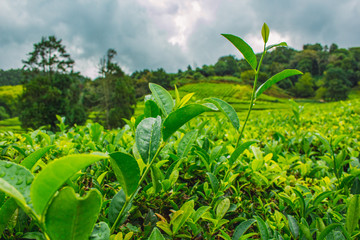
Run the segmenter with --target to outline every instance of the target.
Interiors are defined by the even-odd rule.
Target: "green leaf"
[[[178,146],[177,154],[179,157],[180,158],[186,157],[188,153],[191,149],[192,145],[194,144],[196,140],[197,132],[196,130],[192,130],[192,131],[186,133],[180,141],[180,142]]]
[[[232,154],[231,155],[229,159],[229,164],[232,165],[245,150],[249,148],[248,147],[257,142],[258,141],[250,141],[243,143],[243,144],[236,148]]]
[[[164,236],[161,234],[160,230],[156,227],[155,226],[148,240],[165,240]]]
[[[147,163],[152,160],[152,159],[155,155],[160,145],[161,137],[161,119],[162,118],[159,117],[155,118],[147,118],[141,121],[136,130],[135,137],[136,145],[139,152],[145,164],[146,163]]]
[[[282,42],[278,44],[274,44],[267,47],[266,48],[267,51],[273,48],[278,47],[287,47],[288,46],[286,42]]]
[[[173,109],[174,107],[174,103],[172,98],[169,92],[159,85],[153,83],[149,83],[149,87],[155,100],[159,107],[162,111],[165,116],[169,115]]]
[[[235,228],[234,233],[232,237],[232,240],[239,240],[243,235],[250,227],[256,220],[252,219],[245,221],[241,223]]]
[[[215,195],[218,191],[219,189],[219,182],[215,175],[211,174],[213,173],[207,172],[206,174],[208,175],[210,182],[211,187]]]
[[[216,98],[207,98],[209,99],[204,99],[214,104],[227,118],[231,123],[236,130],[238,131],[240,127],[240,121],[237,114],[235,110],[231,105],[224,101],[220,99]]]
[[[348,232],[351,234],[353,233],[355,229],[358,225],[359,220],[360,216],[360,195],[354,195],[349,202],[348,205],[347,213],[346,218],[346,222],[345,226]]]
[[[1,206],[0,211],[0,236],[1,236],[11,218],[18,207],[18,206],[14,198],[10,198]]]
[[[262,27],[261,33],[263,38],[264,43],[266,44],[268,41],[270,31],[269,28],[265,22]]]
[[[200,206],[192,216],[192,219],[195,224],[207,211],[211,209],[211,207],[207,206],[201,206],[201,208]]]
[[[291,233],[295,239],[299,236],[299,228],[298,224],[296,220],[293,216],[289,215],[287,215],[289,226]]]
[[[95,225],[93,230],[89,238],[89,240],[109,240],[110,236],[110,229],[107,223],[103,222],[100,222]]]
[[[301,212],[301,217],[306,217],[304,216],[305,214],[305,210],[306,206],[305,201],[303,196],[298,190],[294,189],[293,190],[297,196],[298,198],[299,203]]]
[[[255,94],[255,98],[257,98],[266,90],[276,83],[290,76],[299,75],[303,73],[295,69],[287,69],[273,76],[264,83],[257,89]]]
[[[139,182],[140,178],[140,170],[137,161],[130,155],[120,152],[115,152],[108,155],[111,157],[111,165],[114,171],[116,177],[122,188],[127,196],[129,196],[134,192],[135,192],[138,187]]]
[[[203,105],[199,104],[190,104],[178,109],[170,114],[169,115],[165,120],[163,124],[163,128],[162,130],[163,136],[163,140],[165,141],[175,132],[187,122],[191,120],[193,118],[201,114],[202,113],[209,111],[213,111],[214,109],[208,106]]]
[[[316,206],[322,202],[322,201],[333,193],[332,191],[325,191],[327,192],[323,192],[320,194],[314,199],[313,206],[318,207]]]
[[[260,217],[256,216],[253,217],[256,219],[259,231],[260,231],[261,238],[264,240],[268,240],[269,238],[269,234],[265,223]]]
[[[229,209],[230,207],[230,200],[228,198],[224,198],[218,205],[216,209],[216,219],[220,220],[221,219],[223,218]]]
[[[161,185],[161,181],[163,178],[163,177],[160,170],[156,165],[152,165],[151,168],[151,176],[154,190],[156,194],[160,192],[161,192],[162,187]]]
[[[309,227],[302,223],[300,223],[299,227],[301,231],[307,240],[313,240],[313,238],[310,230]]]
[[[185,223],[190,216],[191,216],[194,211],[194,200],[191,200],[182,205],[182,206],[179,211],[183,211],[183,214],[174,220],[172,223],[173,234],[176,234]]]
[[[359,177],[356,177],[353,182],[351,189],[351,194],[360,194],[360,182]]]
[[[33,181],[34,177],[30,171],[24,167],[12,162],[0,161],[0,190],[4,192],[18,201],[26,211],[31,206],[30,189],[31,184]]]
[[[48,151],[56,146],[57,145],[52,145],[40,149],[34,152],[24,159],[20,164],[29,170],[35,165],[37,161],[45,155]]]
[[[338,223],[333,223],[329,225],[322,231],[317,240],[321,240],[326,239],[326,238],[334,229],[342,226],[342,224]]]
[[[72,176],[77,172],[86,167],[100,160],[108,157],[104,155],[80,154],[76,155],[69,155],[65,157],[60,158],[49,163],[46,168],[41,171],[35,178],[31,186],[30,194],[35,211],[41,216],[44,214],[47,205],[53,196],[60,187]]]
[[[112,199],[109,208],[108,212],[109,210],[108,216],[109,222],[112,226],[115,222],[117,217],[124,205],[126,201],[126,197],[125,193],[122,188]],[[126,218],[122,219],[122,220],[126,220],[124,219]],[[119,221],[121,222],[123,221]]]
[[[256,56],[253,50],[245,41],[238,37],[230,34],[222,34],[222,36],[223,36],[227,39],[241,52],[245,59],[249,64],[252,68],[252,69],[256,71],[257,65],[257,61]]]
[[[145,102],[144,114],[146,118],[152,117],[155,118],[160,115],[160,110],[158,106],[154,101],[150,99]]]
[[[59,192],[59,193],[52,201],[46,213],[45,222],[47,233],[54,240],[71,240],[88,239],[97,220],[101,207],[102,201],[102,197],[99,191],[95,189],[91,189],[85,197],[77,197],[72,187],[66,187]]]

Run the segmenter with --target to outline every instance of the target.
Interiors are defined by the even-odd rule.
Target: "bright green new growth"
[[[251,96],[249,108],[245,121],[243,125],[237,142],[236,147],[237,148],[242,137],[245,127],[250,115],[252,109],[257,98],[266,90],[276,83],[288,77],[296,75],[303,74],[299,71],[294,69],[288,69],[281,72],[268,79],[267,81],[258,88],[257,87],[257,83],[259,75],[262,62],[266,52],[272,48],[280,46],[288,46],[284,42],[266,47],[269,37],[270,30],[266,23],[264,23],[261,32],[263,38],[264,44],[264,49],[259,62],[257,62],[257,58],[252,48],[242,39],[236,36],[229,34],[221,34],[226,38],[240,51],[253,70],[255,71],[255,77],[253,86],[253,90]]]

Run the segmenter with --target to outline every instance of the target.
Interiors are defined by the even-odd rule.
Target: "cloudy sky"
[[[27,54],[33,50],[33,44],[39,42],[42,36],[54,35],[61,39],[67,50],[75,61],[75,69],[84,75],[96,78],[99,60],[109,48],[115,48],[119,54],[115,59],[127,73],[147,68],[155,70],[162,67],[168,72],[175,72],[179,69],[185,69],[189,64],[193,67],[215,63],[220,56],[232,54],[241,57],[230,43],[219,34],[230,33],[242,37],[253,47],[255,52],[260,52],[262,47],[260,28],[265,21],[270,28],[270,44],[285,41],[293,48],[300,50],[305,43],[337,44],[344,48],[360,46],[360,0],[188,0],[0,0],[0,69],[21,68],[21,59],[26,59]]]

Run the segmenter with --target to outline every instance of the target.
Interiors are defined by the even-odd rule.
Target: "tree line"
[[[57,115],[64,116],[68,125],[84,124],[90,113],[94,114],[93,118],[108,128],[122,127],[125,123],[123,119],[129,119],[133,114],[137,99],[141,98],[149,93],[148,83],[154,82],[170,90],[175,84],[179,85],[191,82],[208,81],[231,81],[250,85],[254,76],[254,72],[243,59],[238,59],[232,55],[220,57],[215,64],[194,68],[189,65],[186,70],[180,70],[176,73],[168,73],[162,68],[155,70],[146,69],[127,75],[114,60],[117,53],[115,49],[109,49],[99,61],[99,77],[93,80],[85,77],[73,70],[75,62],[67,52],[61,40],[52,35],[34,44],[34,50],[28,54],[27,59],[23,60],[24,65],[23,69],[0,70],[0,86],[23,84],[23,92],[16,103],[16,110],[6,115],[11,117],[18,115],[23,128],[37,128],[41,126],[46,126],[52,130],[56,129]],[[360,77],[360,47],[345,49],[333,44],[329,47],[318,43],[304,45],[302,50],[298,51],[291,48],[279,47],[267,54],[263,60],[262,73],[259,77],[260,84],[274,74],[288,68],[295,68],[305,73],[300,77],[292,77],[278,83],[278,86],[294,97],[305,98],[314,98],[328,100],[339,100],[346,99],[350,89],[358,85]],[[0,98],[1,111],[8,109]]]

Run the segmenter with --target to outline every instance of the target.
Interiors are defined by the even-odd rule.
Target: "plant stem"
[[[236,145],[236,146],[235,150],[237,148],[241,140],[246,124],[248,120],[254,104],[255,99],[255,95],[258,78],[260,70],[261,65],[265,54],[266,54],[266,44],[264,44],[264,50],[261,56],[261,58],[257,67],[255,74],[254,82],[253,87],[251,98],[248,111],[246,116],[245,121],[240,132]]]
[[[125,210],[130,203],[134,197],[134,196],[138,191],[139,190],[135,190],[130,196],[126,196],[126,200],[114,223],[111,228],[110,233],[112,234],[115,230],[116,227],[121,219],[123,215]],[[161,146],[160,146],[152,159],[146,168],[141,177],[139,181],[138,186],[139,187],[144,180],[150,169],[152,164],[166,144],[166,142],[163,142]]]

